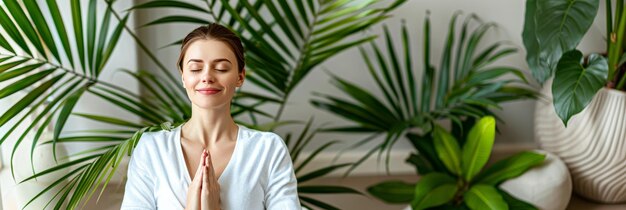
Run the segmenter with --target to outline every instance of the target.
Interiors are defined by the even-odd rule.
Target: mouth
[[[196,89],[197,92],[204,95],[213,95],[218,93],[222,90],[221,89],[213,88],[202,88],[200,89]]]

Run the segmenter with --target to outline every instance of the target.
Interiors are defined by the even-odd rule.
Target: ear
[[[245,79],[246,71],[245,67],[244,69],[242,69],[241,73],[238,73],[238,76],[237,87],[241,87],[242,86]]]
[[[184,77],[181,75],[182,86],[185,87],[184,82],[185,84],[184,80]]]

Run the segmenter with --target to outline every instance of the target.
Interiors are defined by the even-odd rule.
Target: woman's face
[[[223,42],[215,40],[197,40],[190,44],[183,59],[182,70],[182,79],[188,96],[192,103],[200,108],[207,109],[223,108],[225,106],[229,106],[234,94],[236,87],[240,87],[243,83],[245,75],[245,71],[239,73],[235,54],[227,44]]]

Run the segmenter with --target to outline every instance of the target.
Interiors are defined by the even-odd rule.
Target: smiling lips
[[[221,89],[213,88],[199,88],[201,89],[197,89],[195,90],[201,94],[206,95],[212,95],[216,94],[221,91]]]

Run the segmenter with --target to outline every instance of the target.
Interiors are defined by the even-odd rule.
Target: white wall
[[[26,126],[22,126],[1,145],[3,167],[0,173],[1,189],[4,209],[18,209],[17,203],[23,204],[51,183],[52,179],[48,178],[40,178],[38,183],[30,182],[16,185],[9,170],[10,164],[10,156],[15,142]],[[135,71],[138,65],[136,47],[135,43],[129,35],[124,32],[120,38],[117,47],[111,56],[109,61],[98,79],[121,86],[133,92],[138,93],[138,83],[133,79],[121,73],[116,73],[117,69],[126,68]],[[78,112],[100,114],[107,114],[131,121],[138,122],[140,119],[123,111],[87,93],[77,104],[74,111]],[[32,175],[30,164],[30,146],[34,132],[28,135],[23,144],[19,147],[14,161],[16,177],[18,182]],[[70,117],[65,126],[66,130],[106,129],[111,127],[82,118]],[[75,44],[72,28],[71,13],[69,1],[59,1],[58,4],[65,22],[66,29],[72,33],[68,33],[73,49]],[[53,165],[51,152],[49,148],[37,152],[34,156],[37,171],[41,171]],[[25,95],[27,91],[22,91],[8,98],[0,100],[0,113],[3,113],[16,103],[19,99]],[[65,147],[59,145],[59,158],[65,149],[69,154],[95,147],[96,144],[69,144]],[[132,5],[132,1],[118,1],[113,7],[121,13]],[[47,200],[48,196],[44,195],[38,202],[30,205],[28,209],[41,209]],[[4,135],[7,131],[17,121],[15,120],[0,128],[0,134]],[[109,34],[113,31],[118,21],[112,16]],[[106,9],[105,1],[98,1],[98,12]],[[134,28],[134,19],[131,15],[128,23],[129,27]],[[83,9],[89,1],[81,1]],[[2,82],[2,86],[10,84],[11,82]],[[47,8],[43,8],[44,15],[47,15]],[[75,62],[77,58],[77,52],[74,51]],[[56,31],[55,27],[51,27],[52,33]],[[86,15],[87,9],[81,10]],[[41,1],[41,5],[45,5],[45,1]],[[86,21],[86,16],[83,16],[83,21]],[[100,19],[103,13],[99,12]],[[48,21],[52,20],[48,16]]]
[[[523,47],[521,35],[524,17],[525,1],[521,0],[410,0],[392,13],[392,17],[384,21],[392,32],[399,31],[402,19],[406,21],[412,41],[412,50],[415,58],[413,62],[417,68],[421,68],[421,49],[423,22],[426,15],[426,11],[430,11],[432,40],[431,51],[432,55],[431,62],[438,66],[449,20],[454,12],[461,11],[465,14],[476,13],[486,22],[496,22],[499,28],[487,34],[482,46],[501,40],[509,40],[512,46],[519,49],[518,53],[500,60],[494,65],[503,65],[515,67],[526,71],[528,78],[533,80],[525,62],[525,51]],[[372,79],[367,75],[365,64],[356,48],[344,52],[324,63],[311,73],[296,89],[291,95],[282,119],[287,120],[307,120],[314,115],[316,124],[349,125],[348,121],[312,107],[309,102],[313,98],[312,91],[334,95],[342,94],[329,83],[329,78],[324,69],[378,93]],[[533,125],[534,101],[525,100],[503,104],[503,109],[495,111],[505,122],[498,125],[501,132],[497,137],[497,143],[519,143],[526,144],[534,142]],[[160,47],[180,39],[197,26],[190,24],[172,24],[143,28],[139,31],[146,44],[155,50]],[[319,134],[306,151],[310,151],[328,141],[338,139],[344,141],[342,145],[330,148],[320,159],[329,160],[340,150],[349,149],[350,153],[345,156],[344,161],[354,160],[362,155],[370,148],[382,140],[378,140],[359,148],[348,148],[357,141],[363,139],[366,135]],[[602,52],[604,45],[602,34],[604,35],[603,18],[599,18],[581,45],[584,52]],[[176,46],[157,50],[157,56],[171,71],[176,72],[175,64],[180,49]],[[159,9],[139,13],[137,17],[138,23],[146,23],[160,17],[177,14],[176,10]],[[408,142],[403,140],[395,145],[393,158],[401,164],[412,147]],[[140,54],[140,68],[153,70],[157,67]],[[289,132],[300,133],[300,127],[292,126],[279,129],[278,132],[282,134]],[[368,34],[377,34],[382,36],[382,23],[365,32]],[[252,91],[259,90],[248,82],[243,88]],[[277,107],[266,107],[269,113],[274,113]],[[385,50],[383,39],[377,39],[378,44]],[[395,32],[394,37],[399,41],[399,34]],[[540,88],[537,84],[533,83],[533,88]],[[401,49],[398,41],[396,49]],[[207,5],[198,3],[202,8]]]

